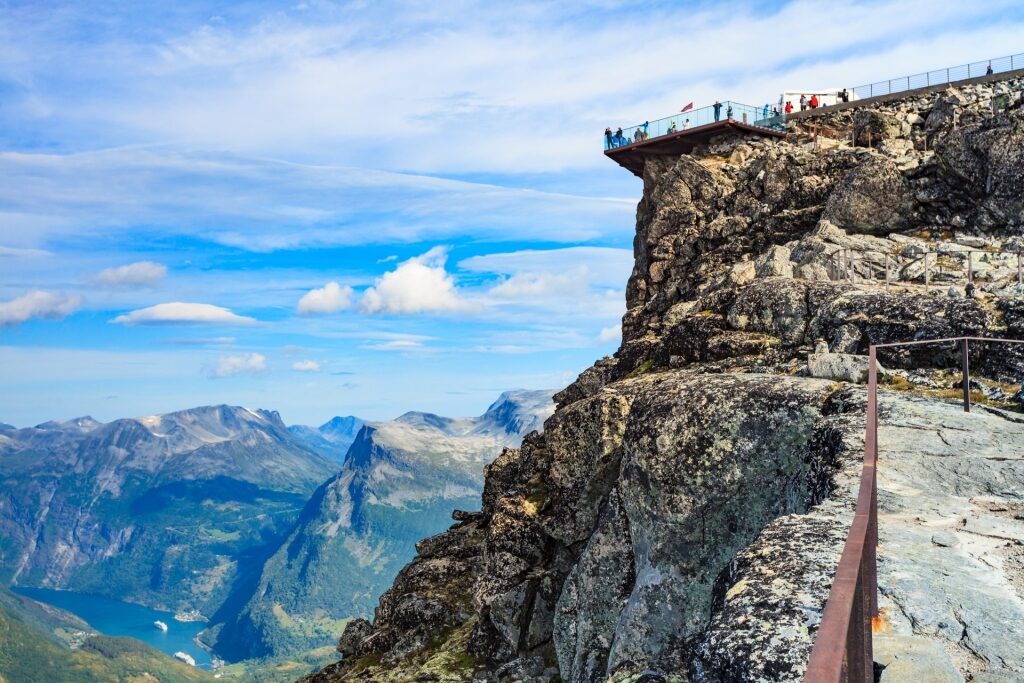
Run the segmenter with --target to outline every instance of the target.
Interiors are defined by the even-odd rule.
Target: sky
[[[88,414],[104,420],[224,403],[279,410],[287,423],[320,424],[336,414],[386,420],[412,409],[451,415],[479,415],[502,390],[560,388],[618,345],[641,182],[602,155],[602,130],[670,115],[692,100],[699,107],[719,98],[760,105],[784,90],[846,87],[1024,51],[1024,5],[1011,1],[663,2],[298,2],[178,0],[172,3],[0,1],[0,420],[20,426]]]

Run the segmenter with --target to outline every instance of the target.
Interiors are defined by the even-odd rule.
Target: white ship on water
[[[162,621],[158,620],[153,622],[154,627],[164,632],[168,632],[168,627],[166,623]]]

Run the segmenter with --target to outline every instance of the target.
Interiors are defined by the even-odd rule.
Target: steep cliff
[[[1015,270],[1024,232],[1024,82],[1010,80],[839,110],[792,122],[785,140],[723,136],[682,157],[646,159],[621,349],[597,363],[557,396],[558,408],[543,428],[487,467],[482,512],[458,514],[451,530],[418,543],[418,554],[381,599],[373,622],[354,620],[338,644],[343,659],[308,680],[665,681],[793,681],[801,677],[852,513],[863,441],[865,392],[841,372],[809,372],[807,357],[821,341],[854,364],[870,343],[966,335],[1024,337],[1024,301]],[[928,367],[952,367],[958,360],[947,346],[882,354],[889,376],[908,384]],[[941,399],[892,394],[884,404],[909,444],[925,416],[949,423]],[[978,348],[975,365],[984,375],[1018,387],[1024,373],[1021,351]],[[981,469],[1003,486],[989,493],[1012,498],[1024,483],[1024,467],[992,457]],[[993,432],[1019,437],[1020,416],[990,410]],[[949,471],[982,491],[966,465]],[[1011,602],[1020,587],[1008,578],[1002,593]],[[836,262],[840,249],[858,257]],[[975,281],[965,288],[968,267]]]

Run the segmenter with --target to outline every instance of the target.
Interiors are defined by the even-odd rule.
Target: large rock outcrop
[[[1022,248],[1024,210],[1014,192],[1024,171],[1024,81],[1008,81],[832,112],[791,123],[786,140],[721,137],[683,157],[646,160],[621,347],[556,396],[558,411],[518,449],[508,450],[487,469],[481,514],[464,516],[449,532],[428,540],[382,600],[374,621],[352,625],[340,644],[344,659],[309,678],[313,681],[696,681],[722,683],[800,680],[853,511],[863,443],[865,392],[856,384],[809,377],[807,354],[835,351],[857,361],[873,343],[965,335],[1020,335],[1024,321],[1014,253]],[[941,346],[881,353],[888,375],[906,384],[928,368],[954,368],[956,351]],[[977,370],[1007,383],[1022,381],[1022,356],[978,346],[974,360]],[[939,409],[898,409],[908,399],[892,394],[884,404],[910,437],[925,415],[942,419]],[[1007,466],[994,475],[1016,482],[1020,468]],[[894,587],[890,609],[910,609]],[[941,641],[939,651],[959,652],[960,643]],[[929,636],[900,621],[907,637]],[[975,660],[951,657],[962,672]]]

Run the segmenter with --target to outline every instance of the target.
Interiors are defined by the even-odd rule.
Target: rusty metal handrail
[[[872,619],[878,615],[877,562],[878,529],[877,510],[877,482],[876,469],[878,448],[877,349],[956,342],[960,346],[964,411],[971,412],[969,342],[1024,344],[1024,340],[978,337],[956,337],[879,344],[869,346],[868,393],[864,459],[854,517],[825,606],[804,677],[804,683],[874,683],[872,635]]]

